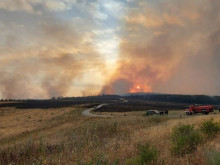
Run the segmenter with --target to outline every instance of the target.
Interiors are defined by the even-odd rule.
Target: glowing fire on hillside
[[[131,87],[129,92],[132,93],[146,92],[152,92],[152,88],[150,86],[146,85],[134,85],[132,88]]]

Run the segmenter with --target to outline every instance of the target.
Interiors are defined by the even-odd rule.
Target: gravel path
[[[82,115],[89,117],[116,117],[111,115],[107,115],[95,114],[91,113],[91,111],[101,108],[101,107],[106,105],[107,104],[103,104],[96,106],[92,108],[87,109],[82,112]]]

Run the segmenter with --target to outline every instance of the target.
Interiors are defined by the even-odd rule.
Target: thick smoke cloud
[[[36,17],[38,22],[31,27],[32,24],[27,24],[31,26],[21,26],[11,27],[11,29],[5,29],[4,36],[5,38],[1,41],[0,54],[1,52],[0,67],[0,96],[3,98],[48,98],[54,96],[66,96],[71,88],[72,90],[74,81],[80,80],[84,73],[92,69],[98,69],[102,66],[101,62],[101,58],[92,45],[91,42],[93,36],[89,32],[81,31],[82,29],[71,23],[72,22],[63,21],[45,12],[43,15],[37,16],[31,16],[31,18]],[[7,26],[6,20],[3,24]],[[77,93],[75,91],[71,96]]]
[[[138,92],[136,85],[141,85],[141,91],[148,92],[182,93],[187,94],[202,94],[219,95],[220,93],[220,32],[220,12],[219,14],[220,1],[216,0],[196,0],[192,1],[178,0],[163,0],[147,1],[140,0],[136,1],[130,1],[131,5],[135,3],[136,7],[130,8],[129,12],[124,21],[123,34],[120,46],[120,53],[118,67],[116,71],[111,78],[107,80],[106,86],[102,90],[107,93],[125,93],[125,91],[115,90],[121,86],[125,86],[126,92]]]

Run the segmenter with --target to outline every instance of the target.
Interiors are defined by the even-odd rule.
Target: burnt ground
[[[106,96],[98,97],[93,96],[95,97],[83,97],[69,98],[59,99],[41,100],[31,100],[13,101],[8,101],[0,102],[0,107],[14,107],[17,109],[39,109],[57,108],[61,108],[73,106],[77,105],[88,104],[88,108],[93,106],[101,104],[106,103],[110,104],[115,103],[120,101],[119,96]]]
[[[62,98],[54,99],[56,98],[45,100],[12,100],[4,101],[6,100],[0,102],[0,107],[14,107],[18,109],[41,109],[58,108],[62,108],[69,107],[77,105],[83,105],[88,108],[98,105],[103,104],[108,104],[102,108],[95,110],[101,112],[120,112],[139,111],[143,111],[151,109],[164,110],[183,110],[189,107],[189,105],[198,103],[216,105],[213,103],[220,103],[219,97],[202,96],[195,96],[173,95],[148,95],[128,96],[106,95],[100,96],[78,97],[72,97]],[[217,105],[213,107],[219,110],[220,105]],[[122,100],[127,100],[127,102]]]
[[[117,103],[109,104],[100,108],[101,109],[96,109],[95,112],[125,112],[138,111],[155,110],[183,110],[188,108],[190,104],[182,103],[161,102],[151,101],[130,100],[129,100],[128,102],[122,103]],[[219,106],[215,106],[215,110],[216,109],[220,108]]]

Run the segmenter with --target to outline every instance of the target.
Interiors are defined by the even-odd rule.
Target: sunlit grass
[[[140,151],[138,146],[148,144],[150,148],[153,147],[158,151],[157,162],[167,164],[198,163],[198,157],[202,156],[203,152],[193,151],[192,153],[196,157],[189,157],[188,155],[180,157],[173,156],[171,152],[172,141],[171,140],[171,136],[173,129],[180,124],[187,124],[194,125],[195,129],[199,129],[201,127],[201,123],[212,118],[214,122],[220,123],[220,119],[218,114],[214,115],[196,115],[191,117],[185,116],[151,116],[147,117],[142,115],[136,115],[123,117],[109,118],[92,118],[81,116],[81,109],[79,108],[53,117],[46,121],[41,123],[41,127],[35,129],[28,133],[22,133],[17,136],[9,137],[5,139],[1,139],[0,156],[1,164],[77,164],[81,165],[88,164],[95,164],[99,163],[104,164],[123,164],[139,157]],[[201,160],[204,164],[206,160]]]

